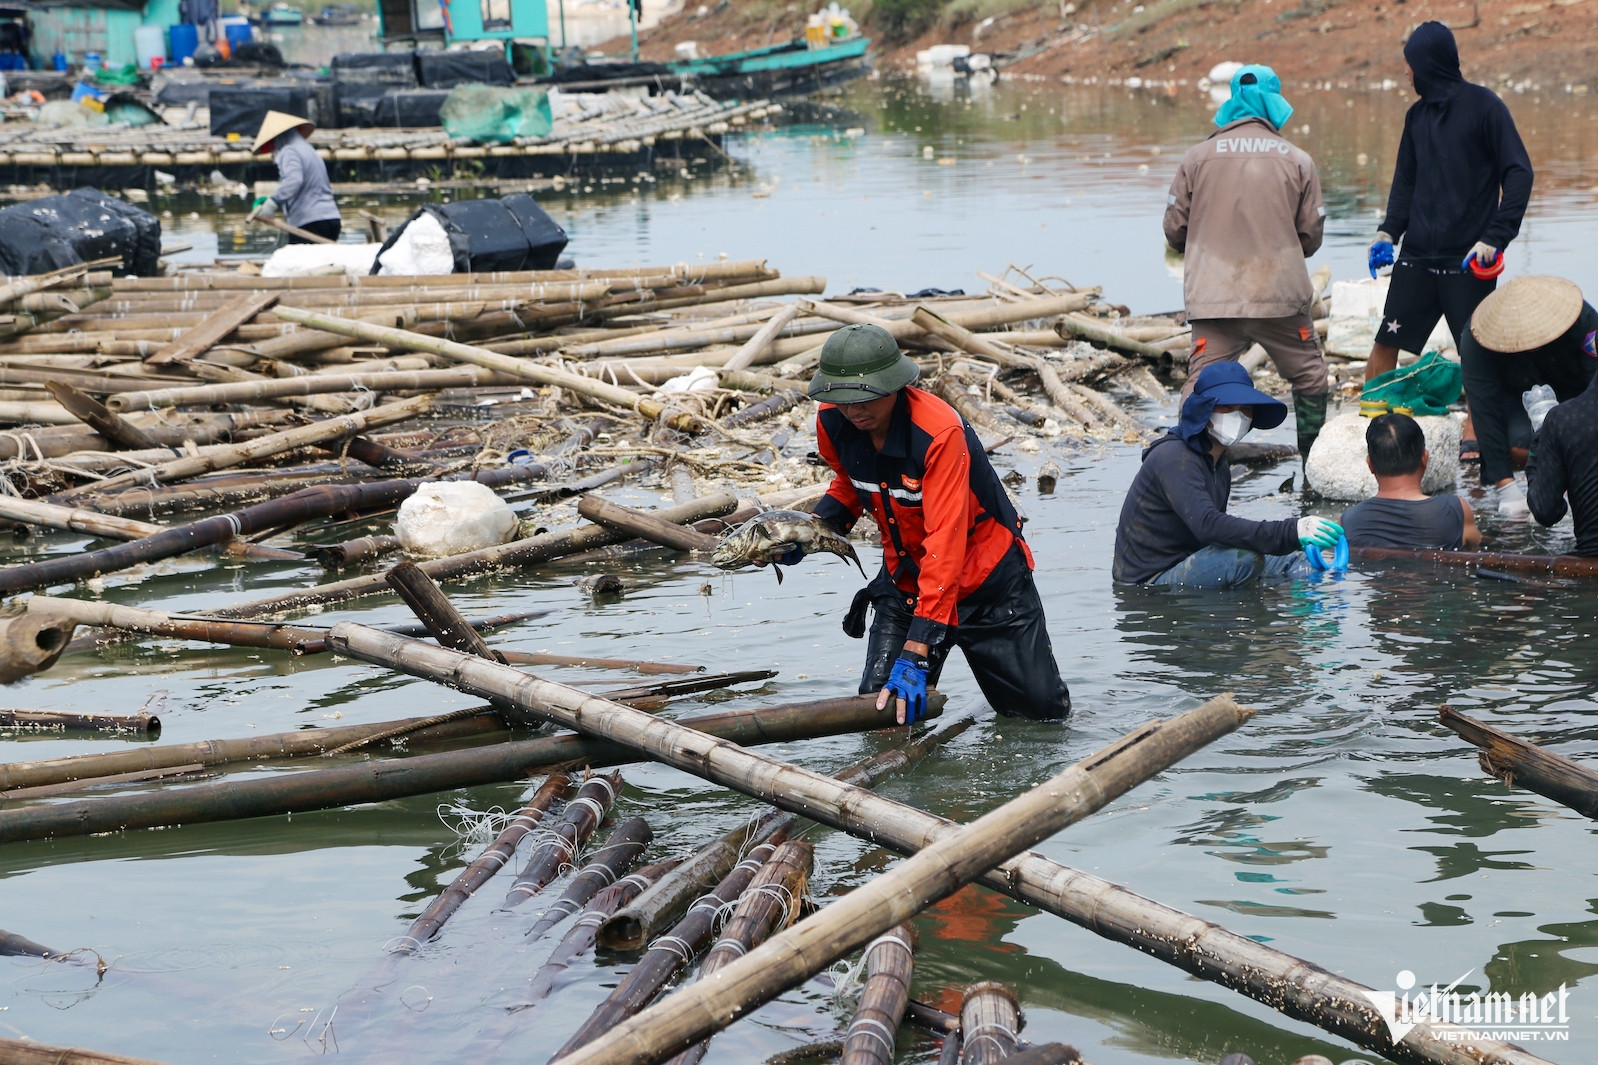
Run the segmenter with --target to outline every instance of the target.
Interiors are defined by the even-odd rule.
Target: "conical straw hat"
[[[1471,319],[1471,331],[1477,341],[1490,350],[1506,353],[1516,353],[1536,349],[1554,341],[1575,323],[1581,312],[1584,300],[1580,288],[1571,281],[1551,276],[1530,275],[1511,280],[1488,296],[1479,304]]]
[[[267,112],[255,139],[252,151],[258,152],[267,144],[286,131],[303,126],[311,126],[314,132],[315,125],[308,119],[273,110]]]

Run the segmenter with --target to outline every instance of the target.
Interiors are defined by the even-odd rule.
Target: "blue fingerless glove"
[[[1395,260],[1394,246],[1390,240],[1379,240],[1371,244],[1368,255],[1368,266],[1372,278],[1377,277],[1378,268],[1394,265]]]
[[[904,724],[911,724],[923,718],[926,712],[928,659],[902,650],[895,662],[885,689],[892,697],[904,700],[906,707]]]
[[[782,565],[791,566],[797,565],[805,556],[804,548],[796,543],[785,553],[772,559],[774,563]]]

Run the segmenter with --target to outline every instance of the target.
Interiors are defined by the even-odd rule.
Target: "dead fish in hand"
[[[775,561],[798,545],[807,554],[832,553],[853,561],[865,576],[859,557],[848,541],[815,515],[791,510],[773,510],[756,516],[722,538],[710,561],[719,568],[731,570],[748,565],[773,565],[780,585],[783,576]]]

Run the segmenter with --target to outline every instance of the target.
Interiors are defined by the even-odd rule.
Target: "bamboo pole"
[[[579,501],[578,512],[584,518],[616,530],[629,538],[638,537],[678,551],[699,552],[714,551],[719,542],[717,538],[645,512],[611,502],[597,495],[586,495]]]
[[[1445,705],[1440,712],[1441,723],[1481,750],[1478,759],[1482,769],[1508,787],[1519,786],[1556,801],[1590,818],[1598,819],[1598,772],[1572,760],[1545,750],[1539,746],[1452,710]]]
[[[82,730],[115,733],[129,733],[144,734],[159,733],[161,726],[158,716],[151,714],[120,715],[39,710],[0,709],[0,727]]]
[[[312,554],[324,569],[332,571],[341,570],[399,551],[402,546],[397,537],[389,534],[374,534],[314,549]]]
[[[759,402],[751,404],[721,419],[722,428],[735,428],[751,424],[783,413],[808,399],[806,392],[800,388],[785,388],[780,391]],[[722,382],[724,388],[728,379],[723,377]]]
[[[520,843],[547,817],[550,810],[570,786],[571,778],[567,772],[557,769],[549,774],[528,802],[513,816],[486,850],[465,868],[413,923],[392,949],[393,953],[411,953],[435,936],[445,923],[480,887],[494,876],[511,859]]]
[[[983,981],[966,988],[963,993],[960,1017],[961,1050],[960,1065],[994,1065],[1008,1058],[1016,1051],[1018,1033],[1022,1024],[1018,998],[1008,986],[992,981]]]
[[[1056,324],[1055,329],[1063,336],[1068,335],[1128,352],[1158,363],[1165,357],[1166,353],[1161,349],[1091,320],[1072,314],[1065,314]]]
[[[798,306],[791,304],[786,306],[770,319],[751,337],[738,350],[722,367],[725,371],[738,371],[746,369],[761,355],[777,336],[792,322],[799,312]]]
[[[163,366],[191,361],[202,355],[240,327],[277,303],[279,297],[277,293],[252,294],[242,295],[229,299],[204,318],[202,322],[185,330],[182,338],[166,346],[144,361],[150,366]]]
[[[1029,370],[1033,368],[1033,360],[1002,348],[991,340],[979,336],[962,326],[947,320],[922,306],[917,306],[910,320],[925,332],[948,341],[960,350],[987,359],[1007,368]]]
[[[402,561],[384,573],[384,579],[421,621],[431,635],[442,645],[494,661],[505,662],[504,658],[488,646],[479,632],[453,605],[435,583],[412,562]]]
[[[570,666],[583,668],[628,670],[646,674],[688,674],[704,672],[705,666],[674,663],[575,655],[562,655],[534,652],[502,651],[505,660],[512,664]]]
[[[1082,1060],[1077,1050],[1069,1045],[1054,1042],[1045,1044],[1036,1044],[1026,1049],[1012,1054],[1004,1059],[1005,1065],[1082,1065]],[[1294,1065],[1315,1065],[1315,1058],[1302,1058]]]
[[[680,864],[680,859],[667,859],[643,867],[599,891],[582,911],[582,915],[556,945],[546,961],[529,979],[519,1004],[523,1008],[536,1004],[553,990],[555,982],[575,958],[585,953],[595,945],[596,932],[602,921]],[[533,940],[543,930],[541,921],[526,937]]]
[[[162,408],[260,402],[295,397],[361,390],[391,392],[519,384],[522,379],[475,367],[429,370],[304,374],[300,376],[116,393],[108,398],[106,405],[112,411],[150,410]]]
[[[71,556],[59,557],[0,569],[0,594],[12,594],[23,590],[74,581],[173,556],[230,539],[248,536],[289,523],[332,514],[345,510],[389,506],[413,493],[417,482],[389,481],[370,484],[308,487],[292,495],[245,508],[235,512],[168,529],[137,540]]]
[[[840,1065],[891,1065],[896,1047],[896,1035],[908,1001],[917,937],[911,924],[901,924],[884,933],[866,947],[864,954],[865,981],[858,1008],[844,1037]]]
[[[162,484],[241,465],[302,447],[356,434],[409,419],[428,411],[432,404],[431,396],[419,396],[356,413],[331,418],[308,425],[262,436],[244,443],[226,445],[207,455],[181,458],[59,493],[57,499],[64,499],[89,494],[98,494],[125,487]]]
[[[157,1061],[80,1048],[54,1046],[29,1040],[0,1037],[0,1059],[8,1065],[164,1065]]]
[[[559,898],[541,913],[537,921],[523,936],[529,942],[537,941],[547,931],[571,915],[579,912],[601,891],[612,886],[637,859],[653,839],[653,832],[642,817],[634,817],[617,826],[599,848],[587,855],[584,865],[574,874]],[[597,929],[598,921],[592,924]]]
[[[503,718],[484,706],[475,715],[429,726],[430,717],[268,734],[239,739],[223,739],[140,747],[124,751],[84,754],[0,764],[0,798],[14,790],[82,781],[90,783],[105,777],[170,769],[194,763],[209,768],[238,763],[323,755],[332,750],[376,735],[405,733],[412,743],[480,736],[507,730]]]
[[[918,853],[724,967],[715,982],[701,982],[681,990],[562,1057],[570,1065],[652,1065],[730,1023],[979,876],[1094,811],[1202,746],[1237,727],[1248,715],[1234,705],[1210,705],[1168,722],[1145,726],[1088,759],[923,848]]]
[[[95,510],[59,506],[37,500],[27,500],[12,496],[0,496],[0,518],[57,529],[126,541],[139,539],[166,531],[166,526],[104,514]],[[274,559],[295,559],[304,557],[298,553],[233,539],[221,542],[220,548],[228,553],[244,557]]]
[[[555,385],[606,403],[633,410],[652,421],[664,417],[669,426],[690,432],[702,431],[703,426],[697,417],[683,411],[671,412],[659,401],[603,382],[471,345],[429,337],[414,332],[281,306],[276,313],[284,319],[307,327],[383,344],[392,348],[429,352],[544,385]]]
[[[597,938],[602,946],[615,951],[638,951],[696,898],[726,876],[747,846],[766,838],[778,823],[787,824],[794,815],[775,811],[753,825],[741,825],[690,856],[679,867],[601,925]],[[915,764],[968,728],[972,719],[962,718],[945,727],[856,764],[835,775],[839,781],[868,788],[877,780]],[[941,693],[929,692],[929,711],[940,715],[946,699]]]
[[[813,865],[813,846],[807,842],[790,839],[781,844],[756,874],[742,896],[717,941],[710,948],[701,964],[697,980],[704,982],[715,978],[718,971],[768,939],[772,934],[791,925],[798,912]],[[672,1065],[697,1065],[708,1051],[709,1038],[695,1044],[672,1059]]]
[[[519,872],[499,909],[508,910],[520,905],[547,886],[563,869],[570,868],[578,849],[604,819],[622,784],[620,773],[608,775],[595,775],[586,780],[555,825],[547,833],[541,833],[527,861]]]
[[[159,446],[140,429],[112,412],[103,404],[64,381],[47,381],[45,387],[56,402],[98,433],[125,449],[145,449]]]
[[[1571,556],[1524,555],[1504,552],[1482,552],[1370,547],[1351,547],[1350,556],[1361,561],[1419,561],[1435,563],[1442,566],[1486,568],[1578,578],[1598,577],[1598,558]]]
[[[232,433],[262,427],[282,424],[294,415],[287,411],[266,411],[252,413],[207,415],[197,422],[183,417],[174,418],[176,424],[169,426],[145,426],[140,428],[160,447],[182,446],[190,441],[198,445],[210,444]],[[15,458],[56,458],[76,452],[106,450],[114,443],[96,432],[90,431],[75,419],[72,426],[60,426],[8,433],[0,437],[0,460]]]
[[[423,562],[418,568],[435,580],[447,580],[505,568],[531,566],[555,558],[623,540],[628,535],[596,524],[555,533],[547,533],[482,550]],[[292,591],[216,611],[218,617],[250,617],[309,606],[339,602],[390,590],[381,575],[365,575],[304,590]],[[665,520],[686,523],[731,512],[738,505],[735,496],[724,492],[708,495],[689,503],[661,509],[656,515]],[[6,571],[0,570],[0,588]]]
[[[71,639],[75,625],[69,620],[41,615],[21,613],[0,618],[0,684],[10,684],[47,669],[62,655]]]
[[[513,780],[552,765],[580,761],[596,767],[637,761],[636,753],[613,743],[576,736],[556,736],[315,770],[206,784],[142,795],[119,795],[0,811],[0,843],[172,825],[202,823],[312,811]],[[677,724],[703,736],[745,744],[782,742],[890,727],[894,711],[877,711],[873,695],[770,708],[721,712],[682,719]]]

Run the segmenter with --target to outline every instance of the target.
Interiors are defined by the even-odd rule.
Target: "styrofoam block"
[[[426,557],[437,557],[479,550],[507,542],[515,536],[519,522],[509,505],[485,485],[472,481],[426,482],[400,504],[395,523],[395,534],[408,553]]]
[[[1328,499],[1356,502],[1373,496],[1377,490],[1376,478],[1368,469],[1365,433],[1370,421],[1352,410],[1327,421],[1312,448],[1304,467],[1306,481],[1312,489]],[[1425,492],[1432,494],[1453,489],[1459,473],[1459,451],[1462,435],[1460,422],[1450,415],[1416,417],[1416,421],[1424,433],[1431,458],[1421,485]]]
[[[408,222],[395,241],[379,258],[380,274],[392,276],[435,276],[451,274],[454,270],[454,258],[448,235],[439,221],[432,214],[423,213]]]
[[[1381,323],[1390,281],[1388,275],[1373,279],[1363,278],[1351,281],[1337,281],[1332,284],[1329,320],[1325,347],[1328,352],[1350,358],[1363,359],[1368,356]],[[1455,344],[1445,319],[1439,319],[1428,339],[1424,350],[1453,350]]]
[[[303,277],[342,273],[355,277],[368,275],[380,244],[289,244],[275,250],[262,268],[262,277]]]

